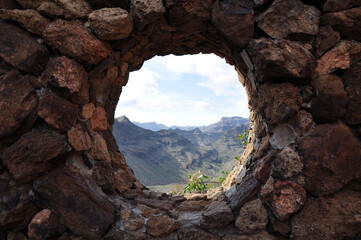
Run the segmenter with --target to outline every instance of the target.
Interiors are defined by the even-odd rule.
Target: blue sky
[[[227,64],[224,59],[212,54],[200,54],[194,55],[177,56],[171,55],[163,57],[155,57],[145,62],[142,68],[135,72],[131,72],[128,83],[124,88],[119,100],[115,115],[117,117],[125,115],[132,121],[143,122],[155,122],[164,124],[168,126],[176,125],[181,126],[195,126],[208,125],[219,121],[221,117],[228,117],[235,116],[248,117],[249,115],[247,95],[244,88],[239,81],[234,67]]]

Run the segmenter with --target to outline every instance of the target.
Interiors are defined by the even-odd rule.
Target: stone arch
[[[0,92],[0,177],[0,237],[10,239],[44,239],[51,236],[57,239],[74,239],[78,236],[90,239],[142,239],[167,237],[177,239],[193,238],[228,239],[319,238],[332,239],[360,237],[361,195],[360,191],[361,161],[360,63],[361,59],[360,25],[361,11],[359,2],[326,0],[308,5],[310,1],[288,0],[263,1],[207,0],[186,1],[160,0],[103,1],[91,0],[62,1],[4,0],[0,2]],[[242,156],[243,160],[231,173],[224,185],[224,191],[208,192],[207,196],[191,196],[187,199],[148,191],[136,179],[118,149],[111,131],[116,104],[122,88],[127,83],[129,72],[139,69],[144,61],[156,55],[179,54],[193,54],[198,52],[218,54],[234,65],[249,96],[252,122],[250,143]]]

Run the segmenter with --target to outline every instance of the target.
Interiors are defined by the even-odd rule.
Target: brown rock
[[[68,141],[73,148],[77,151],[81,151],[90,149],[92,146],[92,142],[90,137],[88,133],[82,131],[81,126],[79,130],[78,127],[74,128],[73,126],[73,128],[68,131],[67,130]]]
[[[59,51],[63,54],[76,60],[81,63],[87,64],[88,65],[97,64],[106,58],[111,54],[111,49],[110,45],[99,40],[92,35],[82,26],[75,22],[70,22],[59,19],[57,20],[48,25],[48,26],[43,33],[43,37],[46,43]],[[75,41],[78,44],[74,44]]]
[[[210,229],[220,229],[226,226],[231,223],[234,219],[232,211],[226,203],[227,202],[216,202],[218,201],[214,202],[210,205],[203,211],[201,221],[201,225],[203,228]]]
[[[253,38],[254,28],[254,23],[253,10],[250,1],[243,1],[241,2],[229,0],[219,1],[214,2],[213,6],[212,15],[211,21],[222,34],[234,45],[241,48],[247,45],[249,41]],[[241,22],[243,24],[238,24]]]
[[[347,104],[346,113],[344,117],[344,122],[355,125],[356,124],[361,124],[361,108],[360,110],[361,102],[361,81],[360,83],[361,75],[361,62],[356,63],[352,64],[350,69],[346,70],[342,77],[345,87],[345,91],[346,91],[349,98],[349,100]]]
[[[120,193],[121,193],[132,188],[132,183],[127,177],[124,171],[123,170],[119,170],[115,172],[114,173],[114,185],[116,190]]]
[[[322,6],[322,10],[325,12],[335,12],[348,9],[357,6],[361,6],[361,1],[359,0],[346,0],[342,1],[334,0],[325,0]]]
[[[223,187],[214,187],[207,190],[207,198],[208,200],[217,201],[227,201],[227,197],[225,195],[225,191],[224,193]]]
[[[254,177],[262,183],[265,184],[269,177],[271,169],[271,166],[273,161],[277,155],[277,151],[275,150],[271,150],[266,156],[259,160],[258,161],[256,168],[254,172]]]
[[[317,125],[311,134],[302,139],[298,145],[299,153],[302,158],[302,161],[304,165],[303,173],[305,177],[305,187],[307,191],[316,196],[325,196],[336,192],[349,182],[350,180],[360,178],[361,171],[361,167],[359,163],[361,159],[361,144],[350,128],[340,122],[333,124],[327,124]]]
[[[95,134],[93,137],[93,146],[91,149],[91,154],[95,160],[104,160],[108,162],[110,162],[110,156],[109,154],[107,145],[103,137],[99,134]]]
[[[92,78],[94,79],[90,79],[89,84],[90,82],[90,91],[91,101],[95,103],[99,103],[103,107],[106,103],[108,99],[110,93],[112,89],[112,87],[109,82],[107,78]]]
[[[257,7],[261,6],[266,3],[270,1],[268,0],[253,0],[254,6]]]
[[[297,176],[298,175],[302,172],[303,166],[303,165],[300,158],[296,152],[292,149],[289,147],[287,147],[282,150],[273,163],[272,168],[273,176],[276,177],[283,179],[290,179]]]
[[[272,195],[268,198],[266,202],[270,207],[272,211],[279,220],[283,221],[289,218],[290,215],[296,213],[302,208],[306,201],[306,191],[300,186],[294,183],[287,181],[283,181],[277,180],[274,185],[274,191]]]
[[[15,0],[0,0],[0,8],[3,9],[15,9],[19,8],[19,6]]]
[[[313,121],[312,115],[304,110],[300,110],[295,117],[292,122],[292,126],[297,134],[301,136],[302,136],[309,130],[312,125]]]
[[[325,240],[354,238],[357,239],[356,235],[360,233],[361,225],[360,217],[361,215],[361,194],[356,192],[348,191],[342,191],[326,198],[309,198],[305,206],[292,220],[292,233],[291,238],[294,239],[326,239]]]
[[[321,122],[335,122],[339,119],[343,117],[346,111],[346,105],[348,101],[348,97],[346,91],[345,93],[344,86],[342,80],[338,77],[334,75],[324,75],[312,81],[312,86],[317,90],[318,96],[311,101],[311,107],[310,111],[313,117],[317,120]]]
[[[130,0],[131,5],[131,9],[130,13],[132,16],[136,27],[140,30],[141,30],[146,26],[152,22],[154,22],[158,19],[161,19],[166,11],[163,5],[162,0]]]
[[[179,224],[173,219],[165,215],[152,215],[148,220],[146,227],[147,233],[155,237],[160,237],[165,236],[171,233],[179,228]]]
[[[199,228],[195,227],[181,227],[177,232],[178,239],[188,239],[207,240],[219,240],[221,239],[218,235],[212,234],[208,232],[204,231]]]
[[[280,221],[275,217],[271,215],[270,217],[269,215],[269,223],[267,227],[267,230],[271,233],[275,234],[276,235],[277,233],[282,235],[285,236],[289,234],[292,230],[289,225],[288,222],[289,221]]]
[[[58,223],[58,219],[56,215],[48,209],[44,209],[35,215],[28,226],[28,236],[30,240],[41,240],[46,239],[51,236],[52,236],[57,233]]]
[[[123,9],[129,9],[129,0],[87,0],[87,2],[89,2],[93,8],[94,9],[98,9],[106,7],[119,7]]]
[[[76,120],[79,114],[79,110],[78,106],[73,104],[65,99],[58,96],[50,91],[42,92],[42,96],[40,98],[38,108],[38,113],[39,117],[43,119],[47,123],[51,125],[57,129],[61,131],[65,131],[70,129],[75,126]]]
[[[55,89],[60,88],[67,88],[66,95],[70,94],[70,98],[73,102],[78,103],[86,103],[89,99],[89,86],[87,82],[87,74],[83,66],[75,61],[64,56],[51,59],[48,63],[45,70],[42,75],[42,80]]]
[[[31,9],[21,10],[16,9],[14,10],[10,10],[0,9],[0,19],[8,20],[12,20],[20,23],[26,30],[30,32],[38,35],[42,35],[42,33],[45,29],[47,25],[51,22],[48,18],[46,18],[41,15],[36,11]]]
[[[114,208],[108,199],[104,197],[100,190],[90,177],[80,172],[80,171],[67,166],[66,168],[58,169],[38,180],[34,184],[34,189],[42,201],[46,201],[54,212],[63,220],[65,226],[71,230],[75,234],[91,239],[100,239],[109,226],[113,222],[114,216]]]
[[[114,40],[123,39],[128,38],[131,33],[133,29],[133,20],[130,14],[126,11],[120,8],[101,8],[103,9],[93,11],[89,16],[90,27],[93,33],[100,38],[106,40]]]
[[[83,106],[81,116],[85,119],[90,119],[93,115],[95,108],[94,104],[90,102],[91,103],[87,103]]]
[[[257,23],[259,27],[266,33],[273,38],[278,39],[288,38],[294,40],[306,40],[316,36],[319,30],[320,13],[315,7],[303,4],[302,2],[295,0],[275,0],[272,4],[268,9],[257,18]]]
[[[117,82],[116,79],[118,76],[118,67],[116,66],[112,66],[107,69],[106,76],[109,81],[109,83],[114,83],[110,85],[117,85],[116,82]]]
[[[91,128],[95,131],[103,131],[107,130],[107,119],[105,109],[99,106],[95,108],[93,115],[90,120],[91,126]]]
[[[143,198],[136,198],[135,200],[138,204],[142,204],[153,208],[157,208],[161,210],[164,210],[168,211],[174,208],[175,203],[174,201],[164,200],[151,199]]]
[[[251,57],[255,67],[257,80],[262,82],[267,81],[289,81],[291,80],[299,82],[307,82],[314,77],[315,63],[313,55],[305,48],[299,44],[286,40],[274,40],[262,38],[251,40],[247,48],[247,50]],[[272,72],[268,70],[272,68]]]
[[[264,112],[267,121],[272,124],[275,124],[284,120],[288,118],[299,110],[302,100],[298,88],[288,82],[280,84],[274,84],[267,81],[260,89],[258,98],[250,99],[250,105],[255,107],[257,109],[262,109]]]
[[[256,232],[257,231],[265,229],[268,222],[268,217],[266,208],[263,205],[260,199],[256,199],[256,200],[251,201],[244,204],[240,211],[235,223],[235,225],[238,230],[242,235],[245,234],[251,234]]]
[[[211,202],[206,200],[190,200],[188,201],[184,201],[180,204],[178,206],[176,209],[176,211],[183,212],[188,212],[201,211],[205,208],[211,204]]]
[[[260,198],[263,199],[267,197],[267,196],[273,192],[274,188],[274,180],[272,176],[270,176],[266,183],[262,186],[260,194]]]
[[[43,1],[37,9],[37,11],[41,13],[42,14],[49,16],[53,18],[62,18],[64,15],[65,9],[60,6],[57,4],[53,2],[48,2],[45,1],[44,3]]]
[[[29,83],[25,77],[16,70],[13,70],[5,74],[0,77],[0,138],[6,136],[15,132],[16,130],[35,108],[37,103],[37,98],[34,91]]]
[[[23,233],[19,232],[10,232],[7,236],[6,240],[27,240],[26,236]]]
[[[143,227],[143,226],[145,222],[144,218],[140,215],[136,209],[134,210],[122,208],[121,213],[121,218],[124,224],[125,230],[130,231],[135,231]]]
[[[171,26],[175,27],[181,31],[190,32],[201,32],[207,30],[207,22],[211,16],[212,0],[189,0],[183,1],[165,0],[164,3],[167,9],[167,13],[166,15],[167,19]]]
[[[361,23],[361,7],[357,7],[359,8],[353,8],[346,10],[338,12],[332,13],[328,13],[321,16],[321,24],[324,25],[331,25],[336,31],[340,32],[342,38],[347,39],[351,39],[359,41],[361,40],[361,30],[359,27]]]
[[[151,208],[147,206],[140,204],[136,207],[141,211],[142,216],[147,217],[145,218],[149,218],[152,215],[158,214],[159,212],[159,210],[157,209]]]
[[[29,33],[16,26],[5,22],[0,20],[0,29],[2,29],[0,32],[0,56],[8,63],[18,69],[35,75],[39,75],[44,68],[48,60],[49,56],[48,49],[47,51],[46,47],[38,43],[37,39]]]
[[[4,150],[2,157],[4,163],[17,181],[22,182],[29,182],[33,180],[57,166],[59,163],[59,157],[60,157],[71,150],[70,146],[67,144],[65,136],[59,134],[53,131],[45,129],[35,129],[25,134],[14,144]]]
[[[339,33],[334,31],[331,26],[327,25],[328,26],[324,26],[320,27],[319,33],[315,41],[315,49],[316,57],[319,57],[323,55],[326,51],[330,49],[337,43],[341,40],[340,35]]]
[[[109,162],[105,161],[97,161],[94,166],[93,169],[93,174],[92,176],[94,180],[97,184],[103,191],[104,192],[108,194],[112,194],[113,193],[115,189],[114,182],[114,174]]]
[[[337,44],[334,48],[327,52],[318,60],[317,61],[317,66],[316,71],[318,75],[324,75],[329,74],[337,70],[343,69],[347,69],[349,68],[351,63],[350,52],[350,43],[346,41],[341,41],[341,42]]]

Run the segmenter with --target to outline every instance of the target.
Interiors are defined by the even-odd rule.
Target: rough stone
[[[29,83],[25,77],[16,70],[14,70],[5,74],[0,77],[0,138],[9,135],[13,133],[18,129],[21,124],[29,115],[35,109],[37,102],[37,98],[34,91]]]
[[[174,201],[166,200],[160,200],[144,198],[136,198],[135,201],[140,204],[146,205],[146,206],[154,208],[159,208],[157,209],[169,211],[174,208],[175,203]]]
[[[270,36],[275,39],[281,39],[286,38],[294,40],[306,40],[316,36],[319,30],[320,13],[315,7],[303,4],[301,1],[293,0],[275,0],[272,4],[268,9],[257,18],[257,23],[260,29],[261,29]]]
[[[56,49],[61,53],[67,56],[87,65],[97,64],[106,58],[111,54],[111,49],[110,45],[99,40],[89,33],[84,27],[79,24],[75,22],[70,22],[59,19],[48,25],[43,34],[44,41],[51,46]],[[78,44],[73,44],[76,42]]]
[[[19,6],[15,0],[0,0],[0,8],[3,9],[15,9],[19,8]]]
[[[112,87],[109,82],[107,78],[92,78],[94,79],[90,79],[89,84],[90,82],[90,92],[91,100],[92,102],[100,104],[102,106],[104,106],[106,103],[108,99],[110,93],[112,89]]]
[[[205,208],[211,204],[211,202],[206,200],[190,200],[188,201],[184,201],[179,205],[177,206],[176,211],[183,212],[188,212],[201,211],[205,209]]]
[[[113,193],[115,189],[114,182],[114,174],[109,162],[105,161],[97,161],[94,165],[93,170],[93,174],[92,176],[94,180],[97,184],[103,191],[104,192],[108,194],[112,194]]]
[[[132,188],[132,182],[126,177],[126,173],[122,170],[117,170],[119,171],[114,172],[114,185],[116,190],[120,193],[121,193]]]
[[[210,205],[203,211],[201,221],[201,225],[203,228],[210,229],[220,229],[226,226],[232,222],[233,220],[234,222],[234,217],[232,212],[228,205],[224,202],[216,202],[218,201],[214,202]]]
[[[290,215],[295,213],[299,211],[304,205],[306,201],[306,191],[300,186],[294,183],[287,181],[281,181],[279,180],[275,182],[273,194],[268,198],[267,198],[266,202],[270,207],[272,211],[279,220],[283,221],[289,218]]]
[[[155,237],[160,237],[165,236],[171,233],[179,228],[179,224],[173,219],[165,215],[164,215],[158,214],[160,215],[153,215],[149,218],[147,223],[146,224],[146,229],[148,234]]]
[[[99,134],[95,134],[93,137],[93,146],[91,149],[91,154],[95,160],[100,160],[98,161],[104,160],[108,162],[110,162],[110,156],[109,154],[107,145],[103,137]]]
[[[141,211],[142,216],[147,217],[145,218],[149,218],[151,215],[155,215],[159,213],[159,210],[157,209],[152,208],[142,204],[139,204],[137,207],[137,209]]]
[[[272,193],[274,189],[274,180],[272,176],[270,176],[266,183],[262,186],[260,194],[260,197],[261,199],[265,199],[268,195]]]
[[[90,120],[91,128],[95,131],[103,131],[107,130],[108,126],[107,118],[105,110],[101,107],[99,106],[95,108],[93,115]]]
[[[281,150],[290,145],[294,143],[297,136],[293,128],[290,124],[281,124],[274,130],[274,134],[272,136],[269,141],[272,148],[277,150]]]
[[[346,70],[342,77],[345,87],[345,91],[346,91],[349,98],[349,100],[347,104],[346,113],[344,117],[344,121],[349,124],[361,124],[361,108],[360,110],[361,102],[361,81],[360,83],[361,75],[361,62],[359,62],[351,65],[350,69]]]
[[[115,80],[117,79],[119,70],[117,66],[112,66],[107,69],[106,76],[109,81],[110,84],[113,85],[117,85],[115,84],[111,84],[118,81]]]
[[[55,132],[45,129],[35,129],[25,134],[14,144],[4,150],[2,157],[4,163],[8,168],[10,172],[17,181],[22,182],[29,182],[46,173],[55,167],[61,162],[60,157],[71,150],[70,146],[67,144],[65,136],[59,134]]]
[[[50,210],[48,209],[44,209],[35,215],[28,226],[28,236],[30,240],[42,240],[57,234],[58,223],[58,219],[56,215]]]
[[[253,0],[254,6],[257,7],[261,6],[266,3],[270,1],[268,0]]]
[[[328,13],[321,16],[321,25],[331,25],[336,31],[340,32],[342,38],[347,39],[351,39],[359,41],[361,40],[361,30],[359,27],[361,23],[361,7],[357,7],[359,8],[353,8],[338,12],[332,13]]]
[[[361,167],[359,163],[361,158],[361,144],[350,128],[340,122],[333,124],[327,124],[317,125],[311,133],[311,134],[302,139],[298,145],[299,153],[302,158],[302,161],[304,165],[303,173],[305,177],[305,187],[307,191],[316,196],[325,196],[336,192],[353,179],[357,179],[361,177]],[[347,145],[341,143],[347,143]]]
[[[292,232],[291,239],[323,239],[327,240],[338,239],[357,239],[359,235],[361,227],[361,223],[360,219],[361,213],[361,194],[356,192],[348,191],[342,191],[332,196],[325,198],[309,198],[305,206],[292,220]]]
[[[297,134],[300,136],[303,136],[311,127],[313,122],[313,118],[311,114],[304,110],[300,110],[295,117],[292,122],[292,126]]]
[[[241,48],[247,45],[248,42],[252,39],[254,31],[254,23],[253,10],[250,1],[243,1],[241,2],[229,0],[223,1],[215,1],[213,5],[212,16],[211,20],[219,31],[226,37],[229,42]]]
[[[79,114],[79,109],[77,105],[73,104],[67,100],[58,96],[54,93],[49,91],[45,91],[47,92],[43,92],[40,98],[38,106],[38,113],[39,117],[43,119],[47,123],[52,126],[61,131],[66,131],[70,129],[75,126],[76,120]]]
[[[19,232],[10,232],[7,236],[6,240],[27,240],[27,238],[23,233]]]
[[[361,1],[359,0],[346,0],[342,1],[332,0],[325,0],[322,6],[322,10],[325,12],[335,12],[345,10],[353,7],[360,6],[361,6]]]
[[[244,234],[246,235],[254,233],[257,231],[265,229],[268,222],[268,217],[266,208],[263,205],[260,199],[256,199],[256,200],[251,201],[244,204],[242,208],[240,209],[239,214],[236,220],[235,225],[238,230],[242,235]]]
[[[0,57],[4,59],[7,63],[13,66],[18,69],[34,75],[38,75],[44,68],[47,62],[49,57],[49,53],[46,47],[38,43],[37,39],[33,35],[12,24],[7,23],[3,21],[0,21],[0,29],[3,29],[0,33]]]
[[[136,211],[129,209],[122,208],[121,213],[121,218],[123,222],[125,229],[129,231],[135,231],[143,227],[143,226],[145,222],[144,218]]]
[[[141,30],[146,26],[152,22],[154,22],[157,20],[161,19],[166,11],[165,7],[163,5],[162,0],[132,0],[130,1],[131,5],[131,9],[130,13],[132,16],[135,23],[135,26],[140,30]]]
[[[16,9],[12,10],[0,9],[0,19],[8,20],[12,20],[17,22],[21,24],[26,30],[30,32],[38,35],[42,35],[42,33],[45,29],[47,25],[51,22],[48,18],[46,18],[41,15],[36,11],[31,9],[21,10]]]
[[[272,168],[273,176],[276,177],[283,179],[290,179],[297,176],[298,175],[302,172],[303,166],[303,165],[299,156],[294,150],[289,147],[285,147],[280,153],[273,163]]]
[[[254,177],[262,183],[265,184],[269,177],[273,160],[274,160],[277,155],[277,151],[273,150],[268,153],[268,154],[258,161],[256,168],[254,171]]]
[[[201,32],[207,30],[207,21],[211,18],[212,0],[191,0],[181,1],[167,0],[164,2],[166,9],[167,7],[167,12],[166,16],[171,26],[175,27],[181,31],[190,32]]]
[[[130,14],[126,11],[120,8],[104,8],[97,10],[93,11],[89,16],[90,27],[93,33],[100,38],[106,40],[113,40],[124,39],[128,37],[131,33],[133,29],[133,20]]]
[[[334,46],[341,40],[340,35],[339,33],[334,31],[330,25],[328,25],[320,27],[319,33],[316,38],[315,43],[315,49],[316,57],[321,57],[326,51],[330,49]]]
[[[93,115],[95,108],[94,104],[91,101],[90,103],[86,103],[82,108],[81,116],[85,119],[90,119]]]
[[[104,197],[94,181],[88,176],[69,166],[56,170],[38,180],[34,184],[34,189],[42,201],[46,200],[51,208],[63,221],[65,226],[70,229],[73,233],[92,239],[99,239],[113,221],[114,217],[114,208],[108,199]]]
[[[181,226],[186,227],[196,226],[200,226],[201,219],[202,215],[202,212],[183,212],[179,214],[178,221],[179,222]]]
[[[48,63],[45,70],[42,74],[42,80],[48,84],[48,86],[56,90],[66,89],[64,96],[70,95],[70,100],[76,103],[86,103],[89,99],[89,85],[87,81],[87,74],[83,66],[75,61],[64,56],[51,59]]]
[[[227,201],[227,197],[225,195],[225,191],[224,193],[223,187],[215,187],[208,190],[207,191],[207,199],[214,201]]]
[[[83,131],[82,130],[80,126],[76,126],[74,129],[74,127],[71,129],[67,131],[68,141],[71,146],[77,151],[81,151],[90,149],[92,146],[92,142],[90,137],[88,133]]]
[[[317,91],[317,97],[311,101],[311,107],[310,111],[312,115],[317,121],[324,122],[335,122],[339,119],[343,117],[346,111],[346,106],[348,101],[348,97],[346,91],[345,93],[344,86],[342,80],[338,77],[334,75],[324,75],[312,81],[312,85]]]
[[[260,39],[255,39],[251,40],[247,48],[247,51],[251,57],[255,67],[257,80],[262,82],[267,81],[285,81],[307,82],[313,78],[315,69],[315,60],[312,54],[305,48],[299,44],[288,40],[274,40],[262,38]],[[268,70],[272,68],[272,72]]]

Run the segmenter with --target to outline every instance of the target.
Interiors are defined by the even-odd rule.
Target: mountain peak
[[[130,120],[124,115],[122,116],[118,118],[117,117],[118,122],[130,122]]]

